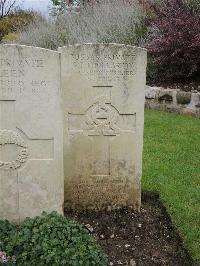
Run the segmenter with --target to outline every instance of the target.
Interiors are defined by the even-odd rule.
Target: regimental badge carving
[[[95,103],[87,110],[86,115],[87,132],[89,136],[98,135],[111,136],[115,136],[120,133],[120,129],[116,124],[119,118],[119,113],[115,107],[105,98],[107,97],[102,97],[98,99],[96,103]]]
[[[7,161],[1,161],[0,159],[0,169],[7,170],[15,170],[21,167],[27,160],[29,155],[28,152],[28,147],[27,145],[21,136],[16,132],[12,130],[0,130],[0,147],[6,145],[15,145],[19,147],[19,152],[15,160],[6,162]]]

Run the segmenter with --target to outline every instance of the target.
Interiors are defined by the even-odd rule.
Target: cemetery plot
[[[136,265],[140,266],[159,265],[196,265],[184,247],[181,239],[176,229],[173,225],[168,215],[157,194],[147,193],[143,193],[143,199],[140,213],[127,208],[123,208],[119,210],[105,211],[101,211],[97,212],[92,210],[88,210],[83,212],[72,211],[66,210],[65,214],[67,218],[71,218],[85,225],[85,227],[94,237],[103,249],[108,258],[108,265],[118,266],[116,265],[132,266]]]

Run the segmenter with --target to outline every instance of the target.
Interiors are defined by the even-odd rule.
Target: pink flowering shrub
[[[9,261],[9,257],[7,257],[5,252],[1,251],[0,252],[0,262],[1,264],[6,263]]]
[[[14,265],[15,261],[13,257],[7,256],[6,252],[4,252],[0,250],[0,265]]]
[[[187,82],[200,80],[200,11],[199,6],[190,6],[186,4],[185,0],[169,0],[154,4],[151,7],[152,15],[148,22],[155,32],[151,42],[147,47],[149,50],[149,54],[153,64],[157,66],[157,71],[153,81],[163,81],[171,83],[174,82]]]

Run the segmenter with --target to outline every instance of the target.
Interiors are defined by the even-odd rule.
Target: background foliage
[[[78,10],[72,10],[63,14],[63,12],[57,14],[49,20],[37,20],[24,31],[20,33],[19,40],[20,43],[48,48],[55,49],[59,46],[69,44],[89,42],[98,43],[107,43],[111,42],[120,43],[142,45],[144,41],[147,32],[146,27],[143,22],[144,20],[144,14],[141,7],[137,1],[131,1],[125,4],[121,1],[115,0],[105,1],[107,0],[102,0],[100,4],[86,4]]]
[[[150,77],[155,83],[164,81],[169,83],[176,82],[181,82],[196,81],[200,80],[200,8],[199,10],[200,4],[195,4],[195,2],[185,2],[182,0],[171,0],[151,5],[153,16],[148,18],[149,25],[154,29],[154,35],[152,34],[151,40],[147,47],[150,55],[152,59],[151,63],[157,67],[157,71],[156,75]]]
[[[147,81],[151,84],[165,84],[181,82],[184,83],[199,82],[200,76],[200,0],[194,0],[109,0],[96,1],[98,0],[82,1],[51,0],[54,4],[51,12],[51,16],[47,18],[32,12],[18,11],[0,20],[0,40],[5,43],[14,42],[34,46],[52,49],[57,49],[58,47],[76,43],[121,43],[145,47],[148,49],[149,55],[147,74]]]
[[[17,5],[19,1],[17,0],[0,0],[0,19],[9,15],[14,11],[16,10],[18,6]]]
[[[6,16],[0,19],[0,41],[7,35],[11,33],[16,33],[25,29],[34,19],[35,15],[32,11],[27,11],[19,10],[15,12],[10,14],[9,16]],[[15,38],[16,40],[17,36],[17,34]]]

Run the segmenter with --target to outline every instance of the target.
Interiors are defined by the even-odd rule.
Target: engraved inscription
[[[47,67],[46,60],[38,58],[37,59],[26,57],[20,59],[4,57],[3,53],[0,57],[0,97],[11,97],[15,98],[16,96],[21,95],[29,92],[35,94],[33,95],[40,94],[46,94],[48,90],[54,86],[53,81],[48,79],[49,80],[43,79],[45,78],[40,79],[40,77],[32,80],[24,79],[27,74],[27,68],[31,68],[34,71],[39,68],[43,68]]]
[[[0,169],[7,170],[15,169],[19,168],[27,161],[28,157],[28,147],[24,140],[22,138],[18,133],[11,130],[0,130],[0,150],[3,146],[10,145],[15,145],[20,147],[20,150],[15,160],[11,161],[4,161],[0,160]]]
[[[33,80],[30,82],[27,81],[26,84],[27,85],[26,87],[24,81],[17,79],[13,79],[11,80],[7,78],[8,79],[0,79],[0,95],[4,96],[11,95],[16,94],[14,95],[19,95],[27,91],[28,90],[34,94],[46,94],[50,87],[54,86],[53,85],[52,81],[44,80]]]
[[[42,59],[37,59],[25,57],[23,57],[17,60],[16,58],[0,58],[0,66],[3,67],[25,67],[42,68],[44,67],[44,60]]]
[[[129,193],[131,185],[130,181],[126,178],[122,178],[118,177],[117,178],[113,178],[106,176],[92,176],[92,178],[86,178],[82,177],[77,180],[74,178],[69,185],[70,187],[68,196],[65,203],[65,207],[72,208],[82,208],[87,209],[91,208],[100,209],[106,209],[110,207],[110,203],[114,201],[115,203],[115,207],[121,206],[125,206],[129,205]],[[90,204],[85,196],[88,195],[90,199]]]
[[[25,73],[24,74],[24,69],[18,69],[20,70],[14,69],[1,69],[0,72],[0,78],[11,78],[9,77],[13,78],[24,77]]]
[[[71,53],[71,57],[73,61],[74,67],[78,73],[85,76],[88,80],[92,80],[111,81],[113,76],[114,76],[116,80],[126,79],[130,76],[134,76],[136,72],[136,66],[135,62],[136,58],[136,55],[133,51],[132,53],[122,54],[111,54],[107,55],[101,54],[94,54],[90,55],[82,53],[81,54]]]

